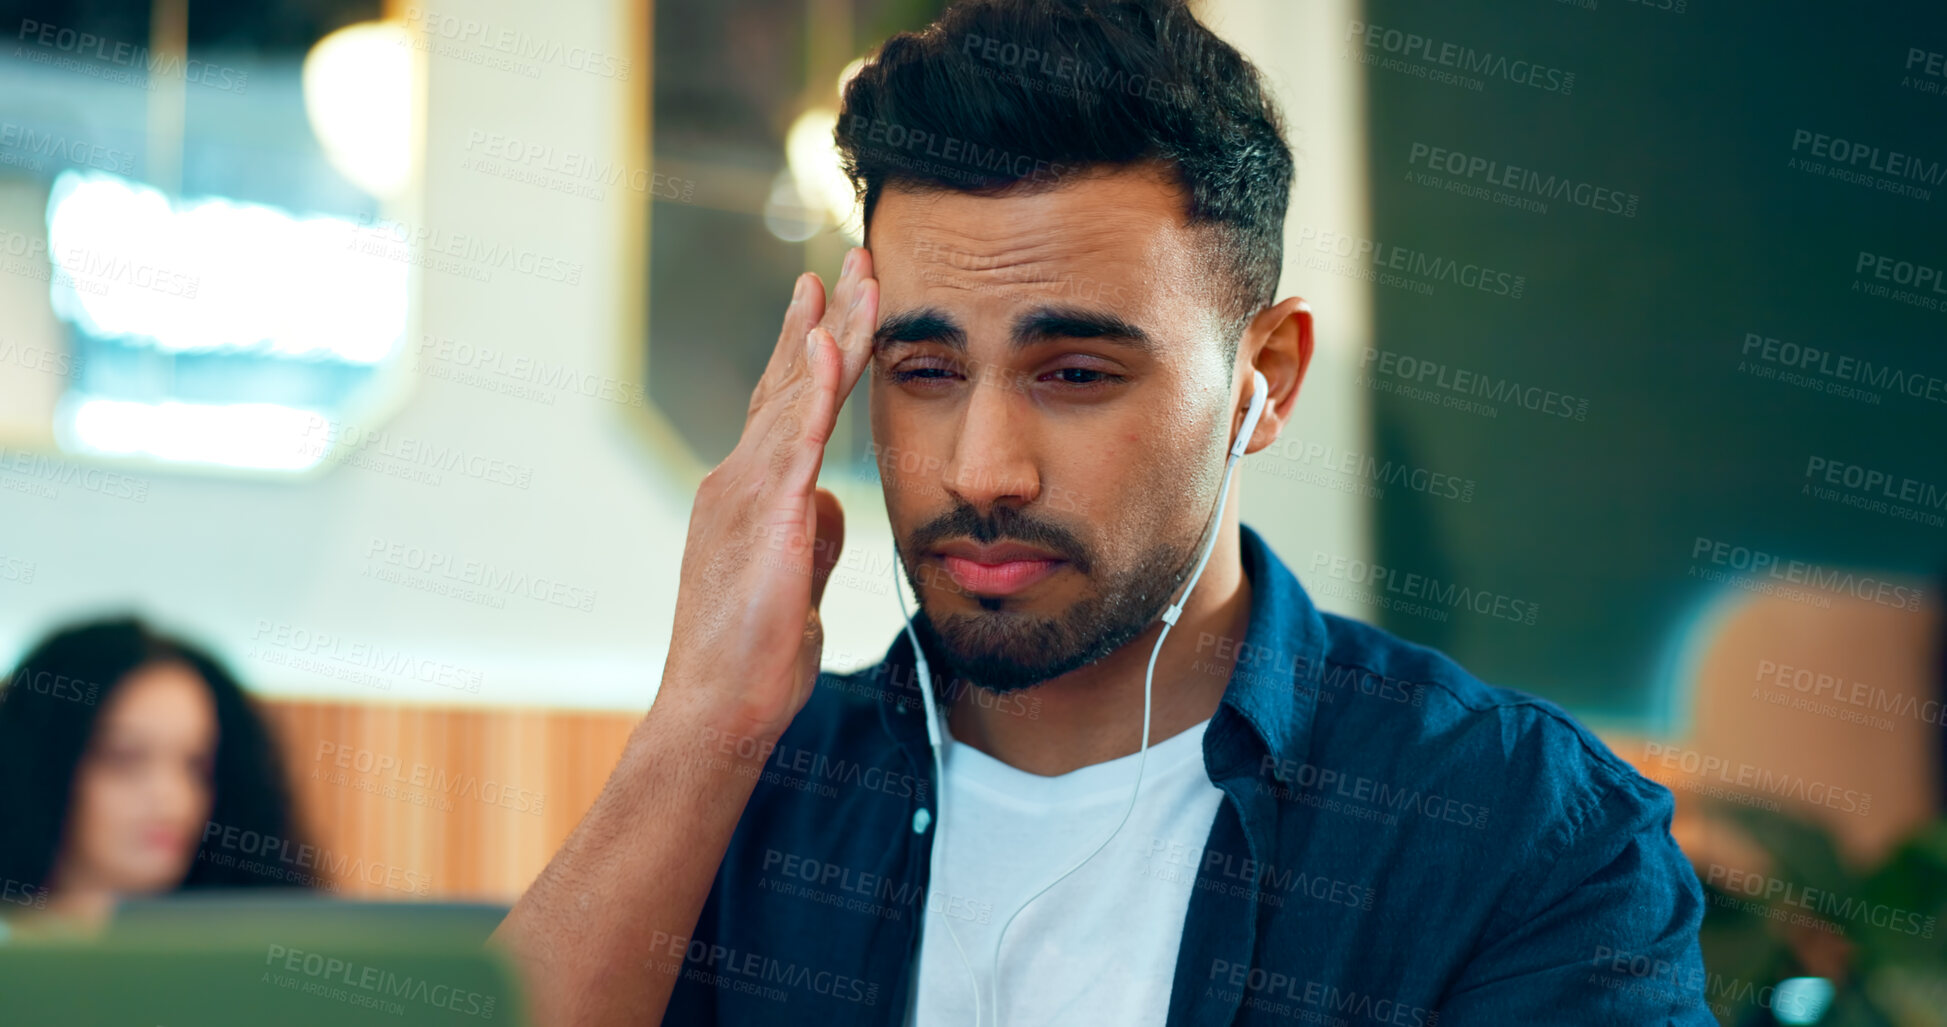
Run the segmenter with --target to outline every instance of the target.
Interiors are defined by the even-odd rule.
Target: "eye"
[[[1064,384],[1087,386],[1120,381],[1121,377],[1098,369],[1089,367],[1072,366],[1057,369],[1050,374],[1057,376],[1061,376],[1059,380]]]
[[[146,753],[138,747],[123,745],[108,745],[96,750],[95,758],[100,766],[112,773],[124,774],[131,773],[141,768],[146,759]]]
[[[970,375],[978,382],[1007,383],[1018,389],[1031,383],[1027,375],[997,368],[977,369],[970,372],[949,361],[942,362],[937,359],[918,358],[899,365],[885,373],[886,377],[894,382],[922,387],[956,381]],[[1095,367],[1072,365],[1053,369],[1032,380],[1057,387],[1065,393],[1088,393],[1122,383],[1127,378]]]
[[[215,754],[211,752],[197,752],[188,756],[185,762],[187,771],[199,781],[207,784],[214,780],[215,770]]]
[[[894,381],[900,383],[931,382],[950,380],[954,373],[951,367],[929,364],[907,364],[890,371],[887,375]]]

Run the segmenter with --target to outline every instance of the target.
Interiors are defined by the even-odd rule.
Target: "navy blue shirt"
[[[1199,857],[1169,1001],[1168,1025],[1324,1024],[1399,1027],[1711,1024],[1698,936],[1703,909],[1701,885],[1669,833],[1673,800],[1552,703],[1482,683],[1440,653],[1315,608],[1298,581],[1253,529],[1242,526],[1242,554],[1252,602],[1244,640],[1173,633],[1166,645],[1195,647],[1199,668],[1237,661],[1204,740],[1205,768],[1224,797]],[[910,646],[902,631],[880,664],[851,674],[822,674],[812,697],[768,758],[691,938],[656,936],[651,971],[679,975],[666,1024],[901,1024],[926,908],[935,785]],[[1020,717],[1039,714],[1032,692],[974,695]],[[727,754],[747,742],[704,740]]]

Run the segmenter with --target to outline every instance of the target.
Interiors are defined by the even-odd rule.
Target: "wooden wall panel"
[[[599,792],[640,715],[525,709],[461,709],[338,702],[265,701],[260,704],[285,747],[291,780],[311,839],[348,868],[333,877],[342,895],[382,899],[443,898],[511,903],[547,862]],[[1611,735],[1604,740],[1647,774],[1641,738]]]
[[[465,709],[312,701],[265,701],[260,705],[281,740],[302,819],[337,891],[348,896],[403,900],[426,898],[511,902],[539,872],[599,792],[640,715],[525,709]]]

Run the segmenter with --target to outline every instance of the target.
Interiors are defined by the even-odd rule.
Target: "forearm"
[[[817,608],[843,542],[843,512],[835,496],[815,483],[841,407],[870,362],[878,296],[869,252],[851,248],[828,314],[822,283],[810,273],[799,277],[771,360],[753,393],[743,435],[728,457],[702,478],[692,508],[662,689],[592,807],[490,939],[511,954],[524,979],[541,1026],[659,1023],[669,1004],[687,948],[723,857],[772,747],[813,693],[821,661],[823,630]]]
[[[547,1027],[570,1024],[651,1024],[659,1022],[672,994],[682,958],[668,958],[672,946],[691,934],[738,820],[746,806],[770,745],[722,729],[719,717],[669,696],[670,702],[658,701],[631,735],[622,756],[593,805],[490,940],[510,953],[520,970],[537,1024]]]

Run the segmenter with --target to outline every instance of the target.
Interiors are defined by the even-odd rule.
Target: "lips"
[[[959,587],[971,593],[992,596],[1005,596],[1023,591],[1053,575],[1066,561],[1053,552],[1015,543],[1005,543],[983,546],[963,541],[938,546],[934,551],[941,559],[949,575]]]
[[[173,852],[183,847],[187,840],[187,835],[181,830],[166,826],[149,826],[142,829],[139,836],[141,842],[145,847],[157,850]]]

